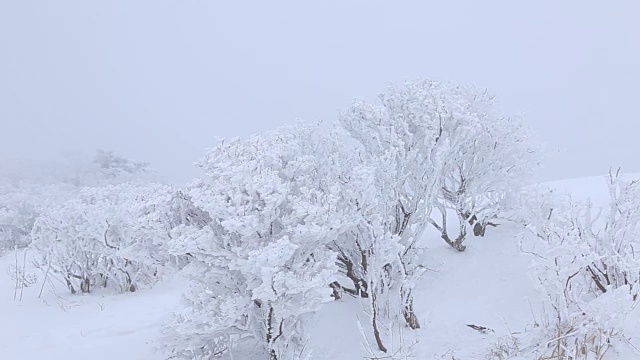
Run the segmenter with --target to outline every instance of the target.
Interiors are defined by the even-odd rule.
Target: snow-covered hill
[[[534,288],[528,274],[531,257],[520,250],[520,228],[508,224],[491,230],[485,238],[469,238],[467,251],[460,253],[450,248],[434,233],[426,233],[424,240],[427,249],[425,262],[429,268],[415,297],[416,307],[423,327],[416,332],[405,332],[404,346],[418,359],[451,359],[465,360],[484,359],[487,352],[502,337],[532,325],[540,308],[541,295]],[[27,264],[27,273],[38,274],[39,282],[24,290],[21,301],[14,299],[14,283],[8,270],[16,261],[15,254],[10,253],[0,258],[0,359],[13,360],[47,359],[52,360],[111,360],[115,359],[146,360],[163,359],[153,348],[162,324],[181,306],[182,282],[178,276],[151,288],[128,294],[94,294],[82,296],[68,295],[61,284],[55,284],[55,291],[47,284],[39,299],[42,275]],[[314,316],[309,344],[317,358],[337,360],[361,359],[367,354],[354,309],[367,306],[350,297],[328,304]],[[606,184],[603,176],[548,183],[553,187],[570,191],[578,198],[592,197],[597,206],[607,200]],[[627,334],[632,334],[631,343],[640,346],[640,310],[635,310],[637,322],[628,321]],[[630,351],[618,354],[616,349],[608,353],[609,359],[640,359],[640,354]],[[492,330],[485,333],[473,329],[467,325],[483,326]],[[23,264],[22,252],[17,258],[18,264]]]

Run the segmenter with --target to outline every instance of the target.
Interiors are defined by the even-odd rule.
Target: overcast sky
[[[605,173],[610,165],[622,165],[626,171],[640,171],[639,112],[640,97],[640,1],[453,1],[322,1],[106,0],[95,1],[0,0],[0,158],[50,158],[64,152],[110,149],[131,158],[148,161],[173,181],[185,182],[198,173],[192,165],[218,137],[244,136],[286,124],[296,119],[333,121],[339,109],[345,109],[354,97],[371,98],[391,81],[425,77],[473,83],[490,89],[497,95],[505,114],[522,114],[553,152],[542,177],[549,179]]]

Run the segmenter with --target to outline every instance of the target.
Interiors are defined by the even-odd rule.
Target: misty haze
[[[640,149],[637,105],[640,97],[640,3],[635,1],[442,2],[412,1],[160,1],[0,0],[0,339],[0,359],[265,360],[509,360],[640,360]]]

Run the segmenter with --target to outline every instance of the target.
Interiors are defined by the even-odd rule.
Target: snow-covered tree
[[[76,155],[76,156],[69,155],[58,163],[56,175],[59,181],[71,184],[80,187],[98,187],[102,186],[136,182],[140,183],[159,182],[163,182],[159,175],[148,163],[132,160],[116,154],[111,151],[98,150],[93,156]]]
[[[503,217],[512,210],[510,193],[517,192],[529,181],[537,165],[536,153],[530,141],[530,135],[523,123],[516,118],[507,118],[497,112],[494,97],[483,91],[470,86],[452,85],[440,85],[437,90],[430,88],[439,101],[433,115],[442,119],[442,136],[448,140],[449,147],[447,151],[444,175],[436,207],[440,215],[430,221],[448,244],[462,252],[465,248],[463,242],[466,238],[469,226],[475,236],[484,236],[487,225],[495,226],[496,219]],[[447,216],[450,211],[454,214],[457,221],[458,234],[454,240],[449,236],[447,226]]]
[[[388,230],[388,221],[395,215],[382,213],[385,208],[381,202],[384,192],[383,183],[376,180],[376,170],[343,153],[340,170],[341,206],[345,209],[344,213],[349,214],[351,226],[328,246],[338,253],[338,264],[341,274],[337,281],[332,284],[336,298],[341,298],[344,292],[356,297],[366,299],[369,322],[378,350],[385,352],[389,349],[385,343],[388,338],[387,327],[379,324],[387,324],[401,316],[413,316],[412,308],[404,311],[400,300],[405,298],[401,292],[406,289],[405,284],[406,279],[402,259],[403,247],[398,236]]]
[[[533,245],[534,262],[532,276],[538,288],[546,295],[551,311],[540,321],[542,326],[535,332],[542,332],[538,350],[542,358],[567,359],[601,359],[607,349],[618,341],[625,342],[622,324],[628,314],[637,303],[640,286],[640,262],[635,249],[640,248],[640,181],[625,181],[619,172],[608,177],[609,203],[604,209],[595,209],[590,201],[576,202],[567,195],[556,196],[548,192],[542,196],[535,193],[527,205],[531,215],[523,218],[526,226],[541,240]]]
[[[234,354],[248,359],[247,351],[252,351],[254,356],[269,359],[297,359],[306,357],[304,326],[305,318],[327,301],[332,301],[330,284],[336,279],[336,254],[328,247],[348,226],[349,214],[341,212],[339,182],[332,174],[334,156],[329,152],[331,140],[312,127],[295,126],[256,136],[244,141],[238,139],[220,142],[199,164],[207,176],[193,182],[186,191],[196,205],[207,212],[212,220],[205,226],[178,230],[182,236],[173,240],[175,254],[191,254],[192,260],[185,270],[185,274],[191,281],[185,298],[188,304],[187,310],[168,326],[163,344],[175,359],[207,359]]]
[[[189,201],[180,195],[178,191],[170,186],[155,184],[121,184],[102,187],[83,189],[77,197],[42,214],[35,222],[32,232],[33,244],[40,254],[39,265],[43,270],[52,272],[60,277],[72,293],[89,292],[95,287],[106,287],[113,283],[119,291],[134,291],[142,284],[149,284],[159,277],[159,272],[171,264],[180,265],[181,261],[168,253],[167,245],[173,228],[183,224],[191,217]]]
[[[337,244],[340,266],[353,283],[350,287],[340,284],[339,289],[370,299],[373,317],[380,317],[380,308],[400,308],[407,325],[414,329],[420,326],[413,308],[413,291],[424,269],[420,260],[421,249],[418,243],[425,228],[431,224],[440,231],[443,239],[456,250],[463,251],[467,228],[471,226],[477,235],[483,235],[486,227],[506,210],[508,193],[519,188],[535,165],[526,130],[518,120],[505,118],[496,112],[493,97],[472,87],[428,80],[416,80],[392,87],[374,103],[359,100],[340,116],[340,123],[349,135],[358,142],[359,160],[346,168],[361,167],[360,174],[345,176],[353,181],[343,184],[344,197],[355,204],[351,212],[359,215],[361,222]],[[454,214],[459,222],[459,234],[454,240],[449,237],[447,217]],[[385,351],[385,346],[373,320],[375,339],[380,350]],[[432,217],[432,209],[437,209],[440,214]],[[369,178],[362,176],[371,170]]]
[[[387,93],[382,95],[378,104],[357,101],[348,112],[341,117],[341,121],[347,131],[362,144],[370,162],[374,163],[395,187],[390,203],[397,207],[398,232],[417,217],[424,218],[441,232],[442,238],[455,249],[463,251],[468,226],[477,235],[483,235],[487,225],[496,225],[491,222],[504,213],[508,204],[506,195],[522,186],[537,165],[527,129],[518,119],[504,117],[498,112],[493,96],[474,87],[429,80],[406,82],[402,87],[391,87]],[[458,234],[453,240],[449,235],[447,219],[451,212],[458,219]],[[440,216],[428,217],[433,207],[438,210]],[[436,196],[437,201],[433,201],[434,188],[438,188]]]
[[[385,266],[388,275],[398,279],[403,313],[408,326],[415,329],[420,326],[413,310],[413,290],[423,270],[419,260],[420,250],[418,242],[430,219],[431,212],[441,188],[446,168],[446,158],[452,146],[449,139],[443,136],[445,123],[439,111],[443,84],[430,81],[407,82],[402,87],[390,87],[387,93],[381,95],[378,103],[356,101],[351,108],[340,116],[340,121],[345,130],[359,143],[363,162],[375,170],[375,181],[379,190],[377,208],[384,231],[374,233],[379,238],[375,241],[389,247],[389,239],[397,244],[398,266]]]

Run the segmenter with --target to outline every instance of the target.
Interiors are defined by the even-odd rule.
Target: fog
[[[220,137],[246,136],[297,120],[329,122],[356,97],[372,98],[392,81],[424,77],[478,84],[496,94],[505,114],[523,115],[547,146],[549,155],[541,178],[554,179],[605,173],[610,166],[622,166],[627,172],[640,171],[637,104],[640,99],[640,1],[569,1],[501,2],[353,1],[268,1],[263,2],[174,0],[48,1],[0,0],[0,160],[51,159],[66,153],[108,149],[134,159],[148,161],[174,182],[185,182],[198,173],[192,164]]]

